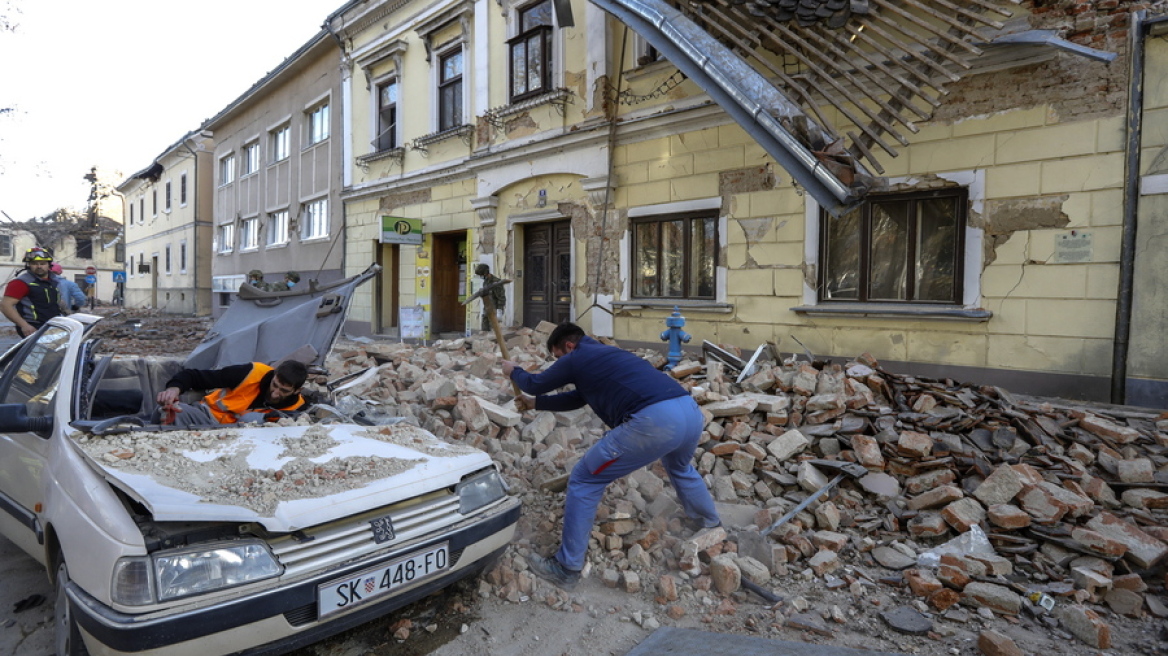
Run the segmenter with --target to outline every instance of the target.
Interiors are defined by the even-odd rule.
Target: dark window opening
[[[716,294],[715,283],[716,255],[718,250],[717,217],[707,214],[689,214],[635,220],[632,227],[632,239],[634,281],[632,287],[632,297],[645,298],[714,299]]]
[[[80,259],[93,259],[93,244],[92,239],[82,238],[76,238],[76,257]]]
[[[958,304],[962,301],[964,238],[968,200],[966,189],[948,189],[928,192],[874,196],[858,208],[837,219],[821,211],[821,264],[818,297],[820,301],[937,303]]]
[[[510,97],[513,102],[551,91],[552,53],[552,0],[545,0],[520,10],[519,18],[519,34],[508,41],[510,49],[510,78],[511,82]]]
[[[440,58],[439,103],[439,131],[451,129],[462,125],[463,117],[463,91],[462,87],[463,69],[463,54],[460,48]]]
[[[380,85],[378,89],[378,113],[377,136],[375,142],[376,151],[390,150],[397,147],[397,129],[398,85],[397,81],[393,80]]]

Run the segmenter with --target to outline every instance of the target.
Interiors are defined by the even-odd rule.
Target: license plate
[[[443,543],[434,547],[396,559],[387,564],[363,572],[347,579],[328,583],[318,587],[318,598],[319,618],[383,597],[395,590],[445,570],[450,567],[448,544]]]

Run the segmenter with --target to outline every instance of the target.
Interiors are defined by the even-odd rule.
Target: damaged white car
[[[178,367],[207,368],[253,361],[274,362],[301,346],[298,356],[319,366],[340,329],[353,288],[376,273],[376,266],[358,277],[300,292],[267,293],[248,288],[188,360],[102,355],[99,342],[86,336],[101,318],[82,314],[56,318],[0,358],[0,532],[45,566],[56,587],[56,654],[261,654],[287,651],[381,616],[485,568],[510,543],[521,510],[486,453],[466,446],[448,443],[410,424],[368,425],[337,420],[338,412],[311,411],[268,425],[177,431],[149,423],[156,393]]]

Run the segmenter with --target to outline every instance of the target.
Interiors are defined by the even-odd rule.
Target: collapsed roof
[[[960,79],[997,35],[1001,35],[1016,0],[591,0],[634,30],[697,84],[734,119],[827,210],[837,215],[860,203],[867,193],[883,187],[881,157],[896,157],[920,122],[929,120],[946,92],[945,86]],[[1041,43],[1098,58],[1101,54],[1088,48],[1068,49],[1068,42],[1046,34]],[[1030,40],[1013,35],[1014,43],[1036,43]]]

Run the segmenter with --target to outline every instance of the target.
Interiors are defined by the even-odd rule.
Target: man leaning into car
[[[300,391],[307,377],[307,366],[300,361],[286,360],[274,368],[262,363],[233,365],[213,370],[183,369],[168,381],[164,390],[156,396],[163,424],[169,424],[183,428],[275,420],[280,412],[295,411],[306,405]],[[190,404],[178,402],[180,395],[187,390],[212,390],[200,403]]]

